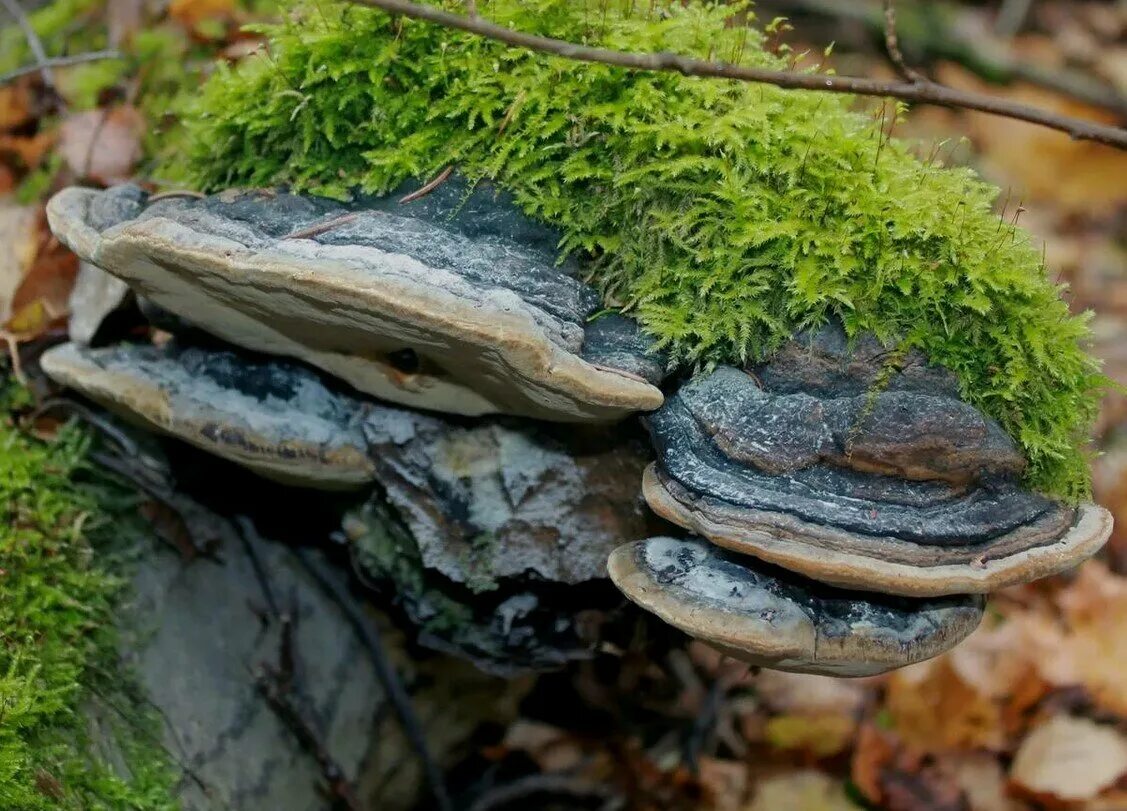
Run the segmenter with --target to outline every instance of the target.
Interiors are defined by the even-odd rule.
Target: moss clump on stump
[[[123,583],[103,568],[94,555],[118,544],[127,531],[121,519],[131,512],[132,499],[115,487],[78,485],[87,441],[80,432],[67,430],[56,444],[47,445],[30,440],[7,423],[10,390],[0,381],[0,568],[0,809],[73,809],[172,811],[178,806],[172,798],[176,777],[159,742],[159,730],[147,709],[139,710],[117,665],[114,605]],[[120,760],[125,767],[112,768],[107,760]],[[99,751],[109,743],[114,752]]]
[[[879,118],[856,112],[848,98],[662,73],[635,72],[549,57],[367,8],[317,4],[298,11],[289,22],[269,29],[269,51],[231,70],[221,66],[187,114],[189,153],[184,178],[203,188],[280,184],[331,196],[387,191],[409,177],[430,177],[449,165],[510,190],[526,212],[563,230],[563,248],[592,257],[591,274],[611,305],[628,308],[680,360],[704,365],[762,359],[796,331],[839,315],[852,335],[869,329],[900,351],[915,346],[959,377],[965,398],[999,420],[1030,458],[1029,485],[1071,500],[1087,495],[1090,478],[1084,448],[1105,380],[1085,350],[1087,321],[1070,316],[1028,235],[991,212],[997,191],[966,169],[945,169],[915,156],[908,145],[882,134]],[[733,5],[542,0],[491,0],[482,13],[508,27],[629,51],[665,51],[784,68],[790,57],[764,48],[765,34],[732,23]]]

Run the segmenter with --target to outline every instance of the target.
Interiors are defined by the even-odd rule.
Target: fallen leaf
[[[203,20],[228,19],[232,17],[234,9],[234,0],[172,0],[169,6],[169,13],[172,18],[189,29],[193,29]]]
[[[1127,680],[1123,676],[1122,662],[1127,661],[1127,579],[1114,574],[1100,561],[1089,561],[1078,569],[1076,578],[1055,596],[1063,617],[1055,622],[1034,614],[1014,618],[1025,625],[1029,648],[1037,652],[1038,671],[1044,679],[1055,686],[1083,686],[1101,708],[1127,717]]]
[[[885,799],[882,808],[886,811],[967,811],[966,799],[960,787],[939,766],[927,765],[920,768],[909,770],[890,770],[883,775],[882,784]]]
[[[763,733],[765,740],[776,749],[802,751],[816,758],[827,758],[844,751],[851,743],[856,726],[852,717],[838,713],[823,713],[825,714],[779,715],[766,721]]]
[[[56,135],[53,131],[44,131],[31,136],[0,135],[0,154],[7,153],[17,156],[25,169],[34,169],[39,167],[48,152],[55,143]]]
[[[864,797],[873,804],[879,804],[883,799],[882,776],[884,771],[896,758],[896,748],[893,736],[870,723],[862,725],[854,748],[851,765],[851,775],[853,782]]]
[[[144,118],[133,106],[122,105],[117,107],[78,113],[67,118],[61,126],[58,147],[69,168],[80,178],[90,178],[106,184],[127,180],[135,164],[141,157],[141,139],[145,126]]]
[[[1020,805],[1006,793],[1006,775],[999,761],[990,753],[966,753],[942,759],[944,770],[961,790],[969,807],[969,811],[1020,811]]]
[[[745,807],[748,779],[748,768],[746,764],[738,761],[706,757],[701,757],[698,766],[698,779],[708,799],[708,808],[712,811],[740,811]]]
[[[1070,212],[1102,215],[1110,208],[1127,203],[1127,185],[1121,181],[1127,174],[1127,153],[1098,144],[1070,139],[1066,134],[1011,119],[968,111],[962,116],[966,131],[978,150],[987,175],[1002,187],[1013,187],[1014,195],[1009,216],[1020,201],[1049,203]],[[1028,85],[990,86],[961,67],[946,62],[938,71],[940,82],[957,88],[982,92],[1049,111],[1103,123],[1115,123],[1114,116],[1102,110],[1065,98],[1054,92]]]
[[[30,122],[35,117],[33,101],[31,93],[31,85],[29,81],[17,81],[0,87],[0,130],[11,130]]]
[[[542,772],[558,772],[574,768],[582,762],[585,755],[574,737],[564,729],[548,724],[522,719],[512,724],[508,729],[503,740],[503,746],[511,751],[522,751],[535,761]]]
[[[12,297],[11,307],[12,313],[6,325],[8,331],[22,338],[35,337],[61,321],[68,313],[68,303],[78,271],[78,258],[49,234],[43,212],[36,210],[37,252],[31,265]]]
[[[754,681],[756,693],[769,708],[778,713],[823,713],[832,712],[849,715],[861,711],[871,691],[872,680],[860,679],[842,679],[834,677],[769,670],[762,670]]]
[[[858,807],[848,798],[843,783],[823,773],[812,770],[801,770],[766,778],[758,784],[753,801],[746,807],[746,811],[851,811],[858,811]]]
[[[0,252],[0,324],[6,323],[11,316],[16,293],[35,260],[40,244],[37,208],[30,206],[22,206],[0,203],[0,245],[5,246]]]
[[[1092,799],[1111,786],[1127,771],[1127,740],[1115,730],[1086,719],[1059,714],[1039,726],[1023,741],[1015,756],[1010,773],[1011,780],[1022,790],[1034,796],[1046,795],[1063,801],[1080,801]]]
[[[1000,707],[987,695],[960,675],[946,656],[896,671],[889,677],[885,706],[892,719],[894,729],[907,743],[923,752],[941,752],[959,749],[978,748],[1001,749],[1005,743]]]

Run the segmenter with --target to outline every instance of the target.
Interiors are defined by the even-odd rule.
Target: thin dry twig
[[[900,48],[897,30],[894,0],[884,0],[885,36],[885,43],[889,58],[903,78],[912,83],[920,83],[928,80],[919,72],[907,65]]]
[[[308,550],[299,546],[295,551],[296,556],[306,570],[340,609],[363,643],[380,682],[388,696],[404,734],[419,760],[433,797],[436,808],[440,811],[451,811],[454,807],[447,791],[443,775],[427,744],[425,733],[413,709],[410,697],[393,665],[388,661],[379,632],[360,611],[350,597],[347,585],[334,575]]]
[[[479,17],[472,18],[408,0],[350,0],[355,3],[383,9],[388,12],[465,31],[510,45],[577,61],[592,62],[639,70],[676,72],[688,76],[730,79],[752,83],[770,84],[783,88],[901,99],[908,102],[976,111],[1024,121],[1063,132],[1075,139],[1096,142],[1127,151],[1127,130],[1055,113],[1013,101],[949,87],[931,81],[911,82],[775,70],[711,60],[702,60],[670,53],[631,53],[584,45],[514,30]]]
[[[428,194],[437,188],[449,178],[454,170],[454,165],[449,165],[432,180],[417,190],[406,195],[397,202],[404,204],[412,202]]]
[[[333,218],[327,221],[304,228],[296,230],[286,235],[283,239],[305,239],[325,233],[350,222],[358,218],[358,213],[350,213]]]
[[[0,73],[0,85],[7,84],[19,78],[36,72],[40,72],[45,68],[49,69],[72,66],[97,61],[122,58],[120,52],[113,50],[103,50],[83,53],[68,56],[52,57],[36,63],[23,66],[4,73]]]
[[[55,90],[55,83],[51,67],[47,64],[48,60],[43,44],[23,9],[16,0],[0,0],[0,3],[16,21],[20,28],[36,62],[36,67],[40,72],[44,85],[51,90]]]

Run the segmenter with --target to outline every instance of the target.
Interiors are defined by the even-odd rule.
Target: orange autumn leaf
[[[895,672],[889,679],[885,707],[893,722],[893,727],[904,741],[920,751],[931,752],[978,748],[999,749],[1005,744],[1000,707],[980,690],[963,679],[946,658],[942,657]]]
[[[1025,203],[1046,201],[1072,212],[1097,214],[1127,202],[1127,152],[1098,144],[1070,139],[1067,135],[1012,119],[966,111],[965,126],[992,180],[1014,189],[1013,209],[1021,198]],[[991,86],[960,67],[945,62],[937,73],[944,84],[997,96],[1053,112],[1103,123],[1116,124],[1115,118],[1104,111],[1064,97],[1057,93],[1029,85]]]
[[[169,13],[172,18],[189,29],[195,28],[197,24],[206,19],[227,19],[232,16],[234,9],[234,0],[172,0],[169,6]]]

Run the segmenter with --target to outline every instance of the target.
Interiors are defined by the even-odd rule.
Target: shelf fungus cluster
[[[849,341],[837,324],[800,335],[757,369],[722,367],[693,377],[669,364],[628,317],[602,313],[602,301],[572,261],[557,263],[556,238],[488,188],[451,180],[426,194],[401,193],[348,205],[270,190],[149,198],[136,187],[62,191],[47,209],[55,234],[87,261],[122,279],[178,333],[164,344],[63,345],[43,356],[46,373],[119,414],[287,484],[321,490],[358,491],[340,531],[365,575],[390,587],[426,642],[502,672],[547,667],[590,653],[599,633],[584,616],[607,574],[627,597],[672,625],[735,656],[768,667],[843,675],[871,674],[929,658],[955,645],[978,625],[988,591],[1065,570],[1095,552],[1111,532],[1109,513],[1093,505],[1066,506],[1022,488],[1023,456],[998,425],[961,400],[953,378],[914,353],[891,352],[869,336]]]

